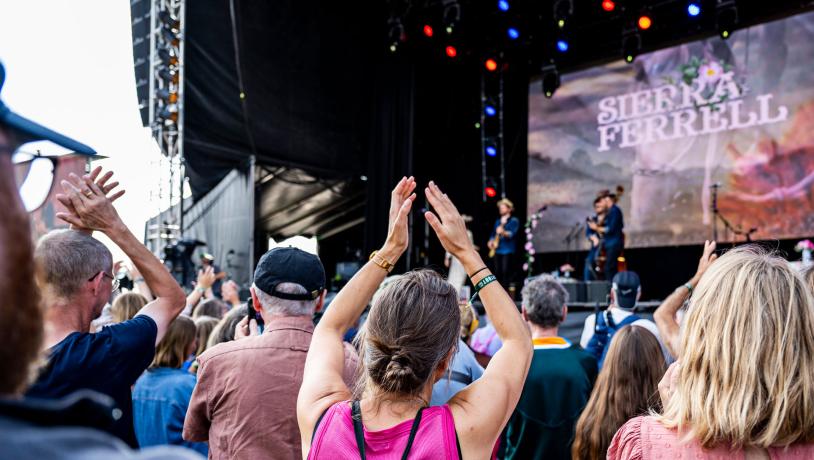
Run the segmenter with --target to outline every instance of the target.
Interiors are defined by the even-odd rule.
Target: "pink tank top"
[[[313,438],[308,459],[360,460],[360,454],[355,437],[350,402],[346,401],[332,405],[319,422]],[[410,460],[431,459],[459,459],[453,418],[448,405],[425,408],[408,456]],[[386,429],[378,431],[370,431],[364,428],[364,439],[366,458],[372,460],[400,460],[406,447],[413,421],[408,420]]]

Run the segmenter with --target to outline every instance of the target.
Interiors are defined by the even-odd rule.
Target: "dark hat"
[[[325,273],[323,265],[317,256],[293,247],[282,247],[270,250],[261,257],[254,274],[254,284],[262,291],[274,297],[291,300],[316,300],[325,288]],[[301,285],[307,290],[307,294],[293,294],[277,292],[276,287],[281,283],[293,283]]]
[[[616,274],[613,279],[613,287],[616,297],[616,303],[620,308],[629,309],[633,309],[636,305],[640,289],[640,280],[637,274],[631,271],[624,271]]]
[[[96,155],[96,152],[91,148],[83,144],[18,115],[14,113],[0,100],[0,125],[10,128],[18,134],[22,143],[36,141],[47,140],[80,154],[89,155]],[[0,62],[0,93],[2,89],[5,79],[5,70],[3,64]]]

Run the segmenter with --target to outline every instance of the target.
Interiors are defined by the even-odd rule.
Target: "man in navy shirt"
[[[602,224],[589,223],[589,228],[601,234],[606,257],[604,271],[606,280],[612,280],[618,271],[618,258],[621,254],[624,243],[623,229],[624,225],[622,210],[616,204],[616,195],[607,192],[602,198],[604,202],[606,211],[606,216]]]
[[[185,304],[184,292],[161,263],[126,227],[112,204],[123,192],[107,196],[117,183],[107,184],[112,172],[98,178],[101,167],[82,178],[72,175],[70,181],[62,181],[63,193],[56,198],[69,210],[56,216],[72,225],[72,230],[55,230],[42,237],[35,250],[46,315],[45,346],[49,360],[26,395],[42,398],[60,398],[81,389],[95,390],[112,397],[120,411],[111,432],[132,446],[137,446],[132,419],[131,387],[152,361],[156,344],[162,339],[169,324],[182,310]],[[107,327],[96,333],[90,333],[91,321],[98,317],[118,284],[112,271],[112,256],[105,246],[91,236],[93,229],[102,232],[123,250],[139,271],[156,299],[142,308],[136,317],[128,321]]]
[[[513,208],[513,203],[509,200],[504,198],[497,202],[499,213],[499,217],[496,221],[488,245],[489,249],[494,250],[495,256],[495,275],[500,282],[507,286],[511,276],[511,262],[516,250],[515,238],[520,226],[518,219],[512,216]]]

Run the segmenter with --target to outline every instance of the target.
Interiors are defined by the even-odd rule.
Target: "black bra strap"
[[[352,403],[352,417],[354,428],[354,432],[358,449],[362,460],[366,460],[366,457],[364,445],[364,430],[359,400],[354,400]],[[421,420],[424,407],[421,407],[417,413],[414,419],[405,449],[402,456],[402,460],[407,460]]]

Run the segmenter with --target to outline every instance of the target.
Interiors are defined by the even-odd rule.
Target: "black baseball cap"
[[[20,137],[20,142],[23,143],[46,140],[66,148],[78,154],[91,155],[96,155],[96,151],[86,145],[58,133],[12,112],[0,99],[0,125],[10,128]],[[5,69],[1,61],[0,63],[0,92],[1,94],[5,79]]]
[[[262,291],[274,297],[290,300],[316,300],[325,288],[325,270],[320,260],[317,256],[293,247],[282,247],[270,250],[261,257],[254,274],[254,284]],[[281,283],[293,283],[301,285],[308,291],[304,294],[294,294],[277,292],[276,287]]]
[[[617,306],[624,309],[633,309],[636,305],[640,288],[640,281],[639,277],[635,272],[629,271],[624,271],[616,274],[613,279],[613,289],[615,290]]]

